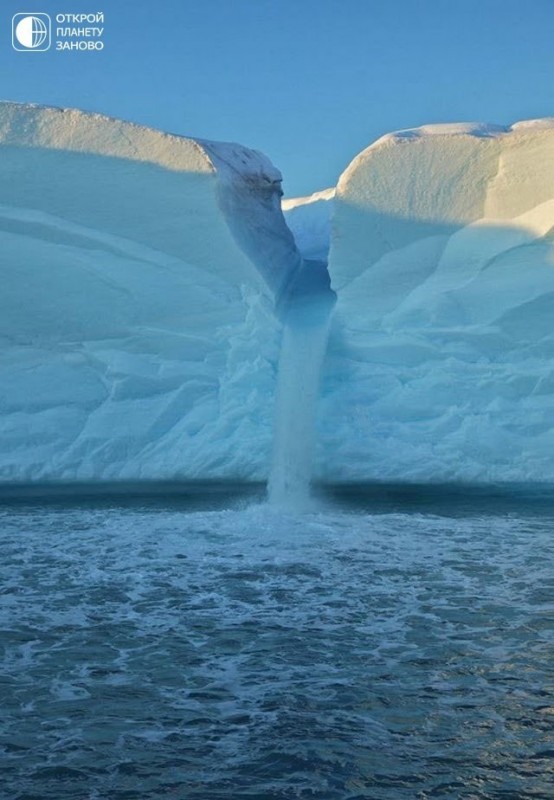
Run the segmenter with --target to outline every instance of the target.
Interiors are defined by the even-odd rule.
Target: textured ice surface
[[[0,326],[0,480],[214,477],[263,477],[267,474],[279,328],[272,309],[302,261],[280,211],[280,174],[263,155],[237,145],[194,141],[80,111],[0,103],[0,264],[2,279]]]
[[[326,373],[320,423],[323,436],[319,472],[330,479],[503,480],[554,480],[554,248],[554,120],[541,120],[516,124],[510,128],[480,125],[437,125],[387,135],[359,155],[344,173],[337,187],[329,268],[338,299]]]
[[[282,207],[287,225],[294,235],[296,243],[305,258],[319,260],[327,260],[330,241],[330,223],[334,205],[335,188],[330,188],[305,197],[291,198],[282,200]]]
[[[3,283],[0,320],[0,481],[197,478],[265,479],[269,471],[280,327],[273,308],[281,313],[292,291],[306,297],[326,257],[332,228],[329,270],[338,301],[332,324],[319,407],[316,476],[328,480],[533,481],[554,480],[554,338],[554,121],[521,122],[509,128],[482,124],[430,126],[387,135],[356,157],[334,189],[282,203],[291,231],[280,210],[280,174],[263,155],[239,146],[177,137],[97,115],[13,104],[0,104],[0,260]],[[301,354],[287,361],[310,375]],[[294,425],[281,421],[292,442]],[[298,396],[289,403],[292,413],[303,401]]]

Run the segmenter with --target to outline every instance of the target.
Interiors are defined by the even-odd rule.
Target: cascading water
[[[272,464],[268,488],[269,504],[298,509],[309,502],[315,441],[315,422],[321,370],[326,350],[335,295],[331,289],[325,262],[307,260],[288,298],[283,314],[284,329],[279,361]]]

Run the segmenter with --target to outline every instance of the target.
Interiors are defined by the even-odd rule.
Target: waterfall
[[[326,264],[318,261],[306,261],[302,272],[289,296],[282,314],[284,326],[278,369],[277,391],[275,411],[273,456],[268,488],[269,503],[299,509],[309,502],[315,444],[315,424],[321,372],[326,350],[335,295],[330,288]]]

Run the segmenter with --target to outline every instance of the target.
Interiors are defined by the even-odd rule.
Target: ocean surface
[[[438,497],[425,502],[375,491],[319,501],[308,513],[288,513],[267,507],[261,498],[227,495],[179,499],[161,494],[148,500],[97,497],[5,500],[0,507],[0,642],[2,649],[0,737],[0,797],[4,800],[210,800],[254,799],[382,800],[554,798],[554,503]]]

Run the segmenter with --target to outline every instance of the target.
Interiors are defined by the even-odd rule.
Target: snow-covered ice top
[[[510,220],[551,198],[554,173],[552,150],[554,139],[554,118],[516,123],[509,127],[473,123],[434,125],[388,134],[360,153],[342,174],[337,186],[335,223],[337,230],[334,245],[333,286],[339,288],[365,269],[386,252],[421,237],[426,231],[451,230],[479,219]],[[356,208],[364,211],[365,224],[357,225]]]
[[[315,192],[307,196],[288,198],[283,198],[282,203],[283,211],[287,212],[299,207],[308,205],[322,201],[328,201],[333,199],[336,191],[335,187],[329,187],[329,188]]]
[[[225,253],[215,246],[218,237],[212,236],[209,251],[206,247],[205,231],[200,228],[193,242],[190,227],[202,222],[202,213],[191,213],[190,197],[197,205],[206,191],[215,193],[221,211],[219,224],[227,226],[247,255],[229,271],[231,281],[236,283],[239,273],[242,279],[254,280],[252,262],[273,294],[278,296],[290,280],[290,273],[298,268],[299,256],[280,212],[281,174],[262,153],[239,145],[178,136],[120,120],[76,110],[6,102],[0,104],[0,144],[4,153],[4,165],[12,179],[3,185],[9,204],[26,207],[29,192],[35,192],[33,209],[61,215],[72,222],[93,225],[98,221],[104,231],[124,236],[130,231],[134,240],[179,257],[195,248],[194,259],[200,257],[203,267],[226,278]],[[35,196],[38,177],[43,183],[43,197]],[[192,183],[199,189],[198,197],[187,188]],[[102,201],[98,202],[98,191],[102,189]]]

